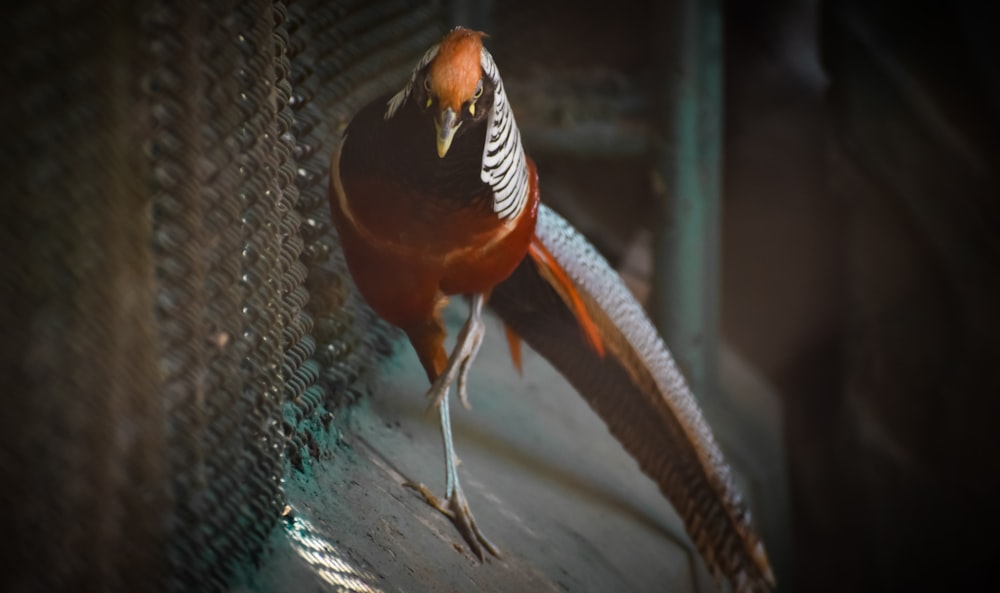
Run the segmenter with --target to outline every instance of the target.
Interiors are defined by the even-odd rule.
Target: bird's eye
[[[483,83],[481,79],[480,79],[479,83],[478,83],[473,96],[473,100],[477,100],[482,96],[483,90]]]
[[[427,94],[427,98],[425,108],[430,108],[433,102],[433,97],[431,91],[431,85],[430,76],[424,78],[423,87]]]

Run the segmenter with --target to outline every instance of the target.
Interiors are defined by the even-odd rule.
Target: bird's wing
[[[563,374],[607,424],[611,432],[657,484],[684,520],[686,529],[713,574],[727,576],[738,591],[767,590],[773,579],[763,548],[714,438],[670,353],[643,310],[601,255],[559,215],[542,205],[535,234],[571,280],[600,336],[605,352],[601,355],[578,323],[572,307],[546,279],[553,275],[540,272],[538,260],[527,256],[513,274],[493,290],[489,303],[505,323]]]

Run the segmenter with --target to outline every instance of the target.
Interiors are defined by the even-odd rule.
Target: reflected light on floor
[[[370,573],[355,568],[332,544],[328,542],[310,522],[295,513],[291,519],[285,521],[285,530],[295,550],[323,580],[333,586],[335,591],[345,593],[383,593],[380,589],[371,584],[377,578]]]

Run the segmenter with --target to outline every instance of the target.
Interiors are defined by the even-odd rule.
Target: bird
[[[609,429],[677,510],[694,545],[717,580],[728,579],[737,591],[767,591],[776,585],[766,552],[719,448],[683,376],[649,318],[604,258],[563,218],[541,203],[537,167],[526,153],[497,65],[484,43],[484,33],[456,26],[425,52],[400,90],[373,100],[354,114],[330,160],[330,209],[349,272],[362,296],[379,316],[405,333],[429,379],[428,406],[437,408],[445,453],[446,485],[441,499],[420,483],[407,483],[452,522],[479,560],[501,553],[478,526],[460,484],[450,423],[449,395],[453,386],[461,403],[469,408],[468,376],[485,335],[484,308],[488,305],[504,323],[513,363],[520,371],[520,346],[522,339],[560,371],[607,424]],[[440,310],[454,296],[469,297],[469,313],[449,354]]]

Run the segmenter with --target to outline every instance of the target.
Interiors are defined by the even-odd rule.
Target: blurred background
[[[390,447],[343,444],[377,437],[349,425],[406,369],[393,355],[396,335],[370,312],[350,284],[326,210],[327,160],[354,111],[400,84],[422,52],[455,23],[486,30],[529,152],[538,163],[544,201],[572,221],[620,271],[665,335],[691,381],[750,500],[775,562],[781,591],[959,590],[991,581],[1000,463],[1000,322],[1000,54],[984,2],[931,0],[757,0],[584,3],[562,0],[205,2],[183,7],[164,1],[86,3],[66,0],[16,6],[3,20],[2,176],[0,374],[6,405],[0,417],[0,483],[4,508],[0,587],[3,591],[327,590],[282,582],[273,568],[283,532],[339,576],[323,586],[361,592],[366,578],[387,590],[541,590],[555,582],[540,558],[529,584],[439,582],[434,574],[397,573],[370,555],[408,542],[407,517],[392,524],[407,534],[386,544],[361,526],[373,518],[345,511],[333,529],[296,523],[285,504],[323,498],[311,481],[333,462],[332,500],[351,500],[352,473],[392,455]],[[370,574],[354,573],[333,561],[335,528]],[[715,590],[693,567],[675,581],[651,580],[670,590]],[[384,440],[408,432],[372,406]],[[508,364],[502,351],[481,364]],[[585,580],[562,589],[591,590]]]
[[[992,548],[982,538],[996,523],[988,510],[996,496],[1000,378],[996,369],[1000,256],[1000,50],[985,29],[983,7],[972,2],[765,1],[733,0],[719,4],[696,3],[702,11],[722,11],[722,55],[703,53],[692,62],[703,73],[722,62],[722,97],[701,91],[699,117],[721,117],[721,133],[702,132],[698,173],[719,175],[719,338],[764,375],[780,400],[790,491],[789,521],[797,587],[803,590],[952,590],[982,583]],[[530,113],[518,118],[540,163],[547,200],[593,236],[613,262],[623,262],[637,245],[656,245],[652,258],[670,259],[671,241],[643,242],[670,229],[662,206],[686,189],[666,167],[667,193],[661,197],[655,176],[657,132],[667,134],[670,158],[686,150],[676,130],[686,116],[656,92],[687,77],[671,28],[681,8],[625,2],[610,10],[574,10],[555,0],[523,7],[496,1],[496,52],[512,88],[531,96],[511,99]],[[664,289],[652,312],[662,321],[677,304],[685,287]],[[654,269],[677,283],[689,279],[658,263]],[[722,146],[716,164],[710,143]],[[666,216],[686,216],[668,205]]]

